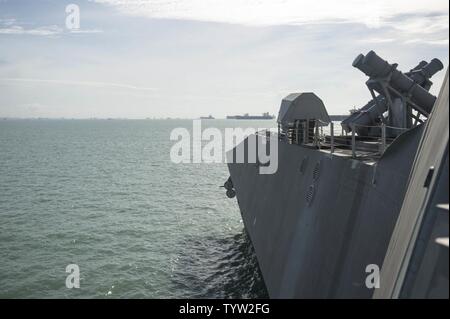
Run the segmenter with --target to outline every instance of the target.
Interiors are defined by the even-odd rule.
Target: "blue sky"
[[[0,117],[65,117],[69,118],[114,117],[140,118],[153,117],[196,117],[210,114],[223,118],[226,114],[277,112],[282,98],[291,92],[312,91],[322,98],[330,114],[344,113],[355,106],[362,106],[370,99],[363,74],[350,65],[355,57],[372,49],[392,63],[397,62],[401,70],[408,70],[423,59],[439,58],[448,66],[448,1],[383,1],[354,0],[342,1],[320,0],[313,1],[279,0],[150,0],[35,1],[13,0],[0,0]],[[65,27],[66,5],[76,3],[81,11],[81,29],[73,33]],[[433,93],[437,94],[444,72],[434,78]]]

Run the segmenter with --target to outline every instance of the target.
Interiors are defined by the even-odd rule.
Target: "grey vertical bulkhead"
[[[277,298],[370,298],[374,291],[365,287],[366,267],[370,263],[381,266],[405,191],[405,187],[422,129],[418,127],[397,138],[376,165],[302,146],[279,142],[278,171],[271,175],[260,175],[258,165],[253,163],[228,163],[229,169],[235,187],[244,224],[253,243],[259,263],[270,297]]]

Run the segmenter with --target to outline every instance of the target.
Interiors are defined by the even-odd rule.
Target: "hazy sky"
[[[314,92],[322,98],[330,114],[346,113],[351,107],[364,105],[370,98],[365,83],[367,77],[350,65],[355,57],[372,49],[392,63],[397,62],[401,70],[407,71],[423,59],[440,58],[447,68],[448,62],[449,9],[447,0],[377,0],[313,0],[148,0],[46,1],[0,0],[0,117],[123,117],[134,118],[157,117],[196,117],[210,114],[223,118],[226,114],[277,112],[282,98],[292,92]],[[81,9],[81,29],[75,32],[67,29],[65,7],[72,2]],[[433,93],[437,93],[445,71],[435,77]]]

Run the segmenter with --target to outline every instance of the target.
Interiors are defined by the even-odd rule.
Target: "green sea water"
[[[192,128],[192,121],[186,120],[2,120],[0,124],[0,298],[258,298],[267,296],[251,244],[245,233],[236,199],[229,200],[220,186],[228,177],[227,164],[175,164],[170,161],[170,132],[177,127]],[[222,130],[229,126],[244,126],[263,127],[274,124],[269,121],[243,121],[211,120],[206,123]],[[67,289],[65,267],[70,264],[77,264],[80,269],[80,288]]]

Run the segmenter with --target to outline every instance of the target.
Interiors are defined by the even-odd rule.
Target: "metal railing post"
[[[353,122],[351,127],[352,129],[352,157],[355,158],[356,158],[356,144],[355,146],[356,142],[355,129],[355,125]]]
[[[319,121],[317,120],[315,120],[315,140],[316,148],[317,146],[320,150],[320,145],[319,128]]]
[[[381,125],[381,154],[383,154],[386,148],[386,126],[383,122]]]
[[[304,138],[304,144],[310,143],[309,142],[309,120],[306,120],[305,123],[304,127],[305,131]]]
[[[330,122],[330,151],[332,155],[334,152],[334,123],[332,122]]]

